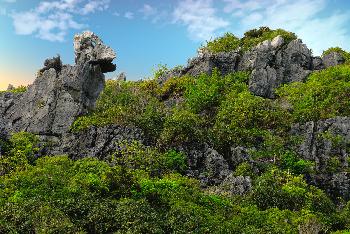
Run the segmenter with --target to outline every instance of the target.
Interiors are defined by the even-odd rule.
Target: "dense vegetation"
[[[143,130],[147,139],[147,146],[135,141],[130,142],[124,141],[116,142],[117,151],[101,160],[93,158],[73,160],[66,156],[38,157],[43,147],[37,136],[24,132],[14,133],[10,139],[0,140],[0,233],[350,233],[350,202],[332,197],[320,188],[307,183],[307,178],[315,174],[316,162],[304,159],[296,152],[294,146],[300,140],[289,134],[290,128],[293,124],[319,120],[340,116],[350,116],[350,66],[345,64],[312,73],[304,83],[294,83],[285,85],[276,91],[277,99],[267,99],[253,95],[248,88],[249,72],[238,72],[224,76],[216,69],[209,75],[172,77],[160,85],[156,79],[168,69],[162,65],[154,74],[154,78],[138,82],[108,80],[105,88],[97,101],[96,109],[87,115],[79,117],[72,126],[72,131],[83,131],[92,126],[104,126],[112,124],[135,126]],[[185,146],[199,145],[204,142],[226,157],[230,156],[231,147],[246,147],[254,162],[230,162],[234,176],[249,177],[252,182],[251,190],[243,195],[234,195],[227,193],[218,186],[201,187],[200,181],[186,176],[189,168],[187,155],[178,149]],[[231,51],[239,48],[246,50],[261,42],[281,34],[287,42],[296,38],[294,34],[278,29],[261,28],[248,31],[241,40],[230,34],[207,43],[206,48],[214,52]],[[335,154],[326,164],[328,174],[336,172],[341,164]],[[342,139],[327,133],[320,136],[339,143]],[[350,171],[348,167],[344,171]]]
[[[23,85],[19,86],[15,88],[5,91],[0,91],[0,94],[5,93],[22,93],[26,91],[27,90],[27,86],[21,86]]]
[[[261,27],[258,29],[254,29],[247,31],[241,39],[237,37],[231,33],[225,33],[223,36],[207,42],[202,48],[214,53],[235,51],[240,50],[246,51],[252,48],[262,42],[266,40],[271,40],[275,38],[275,37],[279,35],[283,37],[286,43],[298,38],[294,33],[290,32],[280,29],[273,30],[267,27]]]

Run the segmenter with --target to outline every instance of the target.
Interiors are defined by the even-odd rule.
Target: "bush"
[[[159,143],[164,146],[166,145],[170,147],[173,146],[186,144],[191,143],[201,142],[203,138],[202,128],[203,122],[202,118],[198,115],[191,112],[185,109],[177,108],[173,109],[173,113],[166,117],[163,130],[160,136]]]
[[[256,180],[255,185],[253,189],[252,198],[259,208],[266,209],[277,207],[280,209],[298,210],[305,209],[316,212],[330,213],[335,211],[335,207],[329,198],[325,195],[323,191],[312,186],[307,185],[302,176],[302,175],[295,176],[288,172],[277,170],[279,169],[272,169],[264,174]]]
[[[332,47],[328,49],[324,51],[323,50],[322,56],[324,56],[331,53],[332,52],[336,52],[340,54],[344,57],[346,65],[350,63],[350,53],[346,51],[339,47]]]
[[[292,106],[292,113],[294,122],[302,122],[302,123],[313,120],[314,121],[330,118],[337,116],[350,116],[350,100],[349,96],[350,92],[350,67],[347,65],[342,65],[329,68],[321,71],[317,71],[311,74],[305,83],[296,82],[285,85],[277,91],[278,95],[283,99],[286,99]]]
[[[39,150],[39,141],[38,137],[33,134],[25,132],[20,132],[12,135],[8,142],[3,142],[2,144],[4,147],[4,155],[0,157],[0,175],[10,173],[8,172],[14,171],[18,169],[24,169],[30,164],[34,163],[37,157],[37,154]]]
[[[247,90],[240,92],[236,90],[232,90],[221,104],[218,111],[213,129],[216,144],[219,148],[233,146],[256,146],[263,142],[270,134],[269,129],[279,128],[288,122],[287,116],[283,110],[276,106],[269,100],[255,96]]]
[[[224,36],[217,38],[211,41],[208,41],[205,47],[204,48],[214,53],[224,52],[228,52],[233,51],[239,49],[241,43],[239,38],[238,38],[233,34],[228,32],[224,34]]]
[[[239,39],[231,33],[227,33],[223,36],[215,39],[206,43],[206,45],[200,49],[208,50],[213,53],[226,52],[234,51],[240,49],[246,51],[251,49],[260,43],[266,40],[271,40],[279,35],[283,37],[286,44],[293,40],[298,38],[294,33],[290,32],[280,29],[273,30],[267,27],[259,27],[261,28],[249,30],[245,33],[243,38]]]

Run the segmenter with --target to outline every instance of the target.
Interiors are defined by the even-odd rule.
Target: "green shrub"
[[[199,142],[203,139],[203,135],[202,128],[203,122],[202,118],[198,115],[191,112],[185,109],[175,108],[172,113],[166,117],[163,130],[160,136],[159,143],[162,145],[168,145],[168,146]]]
[[[228,52],[233,51],[237,49],[239,49],[241,43],[239,38],[238,38],[233,34],[228,32],[223,35],[223,36],[207,42],[205,47],[204,48],[209,50],[210,51],[215,53],[224,52]]]
[[[281,109],[276,106],[269,100],[258,97],[247,91],[242,91],[232,90],[221,104],[218,111],[213,129],[215,141],[219,148],[225,146],[231,146],[235,145],[242,146],[257,146],[258,144],[263,142],[264,138],[268,138],[270,136],[269,129],[279,128],[281,126],[288,123],[288,115]]]
[[[314,170],[314,163],[310,161],[302,159],[299,159],[297,155],[294,152],[288,151],[281,155],[281,168],[287,170],[289,170],[295,174],[301,174],[312,173]]]
[[[13,89],[4,91],[0,91],[0,94],[5,93],[15,93],[15,94],[19,93],[23,93],[27,91],[27,86],[26,86],[21,85]]]
[[[4,145],[4,155],[0,159],[0,174],[6,174],[12,171],[19,169],[24,169],[30,164],[34,163],[37,154],[39,150],[39,140],[37,136],[33,134],[25,132],[20,132],[12,135],[8,143],[3,142],[2,145]]]
[[[278,95],[282,98],[287,100],[292,106],[292,114],[295,122],[305,122],[313,120],[316,121],[322,119],[331,118],[337,116],[346,116],[350,115],[350,100],[349,96],[350,90],[350,67],[347,65],[340,65],[342,66],[331,67],[325,70],[313,72],[308,78],[305,83],[295,82],[284,86],[277,91]]]
[[[316,212],[330,213],[335,211],[335,207],[331,200],[325,195],[323,191],[307,184],[301,175],[295,176],[290,173],[276,169],[272,169],[264,174],[255,181],[252,197],[253,201],[262,209],[266,209],[276,207],[280,209],[298,210],[305,209]]]
[[[324,56],[331,53],[332,52],[336,52],[341,54],[344,58],[345,59],[345,63],[348,64],[350,63],[350,53],[346,51],[339,47],[332,47],[328,49],[324,51],[323,50],[322,56]]]
[[[271,40],[279,35],[283,37],[286,44],[293,40],[298,38],[294,33],[290,32],[280,29],[273,30],[267,27],[259,27],[261,28],[249,30],[245,33],[243,38],[239,39],[231,33],[227,33],[223,36],[207,42],[205,46],[200,49],[208,50],[213,53],[226,52],[234,51],[240,49],[246,51],[251,49],[260,43],[266,40]]]
[[[246,32],[245,32],[244,36],[241,40],[243,50],[248,50],[262,42],[266,40],[271,40],[278,36],[279,35],[283,37],[286,44],[295,39],[297,39],[297,37],[294,33],[286,31],[282,29],[271,30],[270,28],[266,27],[261,27],[258,29],[253,29]]]

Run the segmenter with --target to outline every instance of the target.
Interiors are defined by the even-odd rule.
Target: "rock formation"
[[[1,94],[0,99],[0,118],[4,124],[5,122],[4,131],[9,132],[27,131],[41,135],[54,136],[59,136],[67,132],[75,119],[79,116],[87,113],[87,111],[94,107],[95,101],[104,87],[105,80],[103,73],[115,70],[115,66],[112,62],[116,55],[112,49],[104,44],[96,35],[91,32],[85,32],[74,37],[74,47],[76,58],[76,63],[74,66],[68,65],[63,65],[59,56],[55,58],[46,60],[36,79],[33,84],[29,86],[27,91],[21,94],[13,94],[9,93]]]

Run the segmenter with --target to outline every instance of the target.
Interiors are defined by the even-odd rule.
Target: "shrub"
[[[204,48],[209,50],[210,51],[215,53],[224,52],[228,52],[233,51],[237,49],[239,49],[241,42],[240,44],[240,39],[231,33],[228,32],[223,35],[223,36],[207,42],[205,47]]]
[[[292,114],[295,122],[318,121],[316,120],[331,118],[337,116],[346,116],[350,115],[350,100],[349,96],[350,92],[350,67],[346,65],[340,65],[342,66],[331,67],[321,71],[317,71],[311,74],[305,83],[296,82],[285,85],[277,91],[278,95],[282,98],[287,100],[292,106]]]
[[[239,39],[231,33],[227,33],[223,36],[215,39],[206,43],[206,45],[200,49],[208,50],[213,53],[226,52],[234,51],[240,49],[244,51],[249,50],[260,43],[266,40],[270,40],[274,39],[278,35],[282,36],[286,44],[293,40],[298,38],[294,33],[290,32],[280,29],[273,30],[267,27],[259,27],[261,28],[249,30],[245,33],[243,38]]]
[[[5,174],[18,169],[24,169],[30,164],[34,163],[35,159],[37,158],[37,154],[39,150],[39,141],[38,137],[33,134],[25,132],[20,132],[12,135],[8,143],[5,144],[5,142],[1,143],[5,146],[4,152],[4,156],[0,157],[0,175]]]
[[[344,57],[346,65],[350,63],[350,53],[346,51],[339,47],[332,47],[328,49],[324,51],[323,50],[322,56],[324,56],[331,53],[332,52],[336,52],[340,54]]]
[[[163,130],[160,136],[159,143],[164,146],[164,145],[168,145],[168,146],[184,144],[199,142],[203,139],[202,128],[203,122],[202,118],[198,115],[191,112],[185,109],[175,108],[172,113],[166,117]]]

